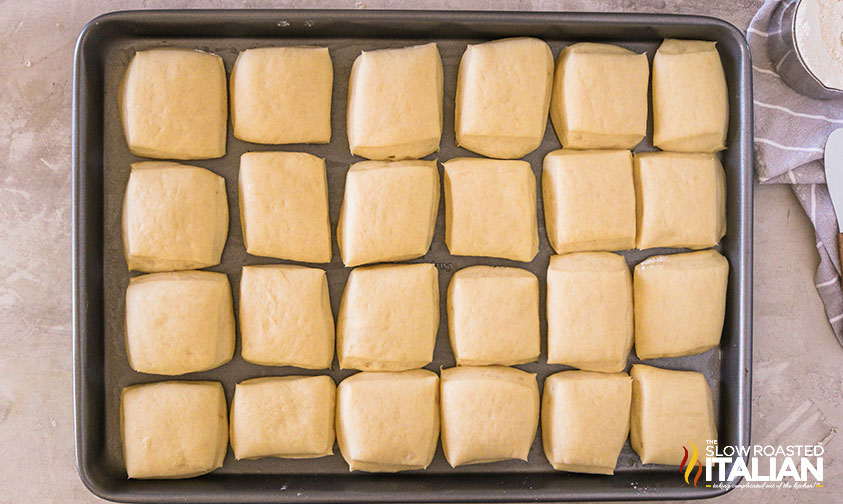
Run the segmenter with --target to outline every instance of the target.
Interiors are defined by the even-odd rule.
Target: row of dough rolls
[[[348,377],[337,386],[326,375],[265,377],[237,383],[229,415],[221,383],[205,381],[171,381],[130,386],[123,390],[121,402],[121,431],[125,464],[129,478],[185,478],[204,474],[222,466],[230,441],[236,460],[267,457],[312,458],[333,455],[334,438],[351,471],[392,472],[427,468],[432,461],[441,434],[443,456],[452,467],[514,459],[527,460],[539,423],[540,399],[535,375],[512,368],[496,366],[443,368],[440,376],[426,369],[395,372],[361,372]],[[694,445],[702,454],[708,443],[717,439],[711,391],[704,377],[696,372],[667,370],[636,363],[629,374],[562,371],[546,378],[540,407],[544,454],[556,470],[612,475],[627,436],[643,463],[680,464],[685,449]]]
[[[331,141],[331,105],[334,74],[329,50],[324,47],[266,47],[241,51],[232,69],[228,89],[223,61],[218,55],[188,49],[164,48],[136,52],[126,69],[119,90],[120,111],[125,137],[132,154],[161,159],[205,159],[225,156],[229,94],[234,137],[260,144],[327,143]],[[650,71],[647,56],[615,45],[578,42],[561,49],[555,67],[550,46],[540,39],[522,37],[468,45],[459,65],[455,105],[455,132],[457,145],[487,157],[516,160],[535,150],[543,140],[548,113],[563,147],[579,149],[632,149],[646,136]],[[436,43],[411,47],[363,51],[350,70],[347,100],[347,134],[351,153],[375,160],[419,159],[439,150],[443,121],[443,65]],[[724,148],[728,124],[728,98],[724,71],[714,42],[667,39],[656,51],[652,68],[653,144],[664,150],[691,152],[715,152]]]
[[[676,247],[699,249],[715,246],[726,232],[725,174],[715,154],[654,152],[633,154],[625,150],[581,150],[560,149],[545,156],[542,177],[544,219],[550,244],[559,253]],[[124,199],[123,218],[124,248],[128,269],[149,272],[202,268],[219,264],[228,233],[228,207],[223,179],[206,169],[169,162],[133,163]],[[409,260],[426,255],[434,236],[440,197],[439,173],[436,160],[366,161],[353,164],[348,171],[337,230],[338,248],[345,266]],[[313,155],[296,152],[250,152],[241,156],[238,189],[241,224],[246,251],[252,255],[312,263],[330,263],[333,253],[325,161]],[[537,255],[539,243],[535,176],[527,161],[477,158],[456,158],[444,162],[445,241],[451,255],[493,257],[529,262]]]
[[[240,283],[239,317],[242,359],[260,365],[328,369],[333,361],[335,345],[340,368],[370,371],[398,371],[424,367],[432,361],[440,319],[438,272],[432,263],[372,265],[352,269],[345,286],[335,330],[325,270],[295,265],[244,266]],[[605,252],[579,253],[551,256],[547,274],[548,364],[562,364],[590,371],[623,372],[634,341],[638,359],[684,356],[704,352],[718,345],[723,327],[729,263],[714,249],[696,252],[654,256],[637,265],[632,275],[622,255]],[[203,270],[149,274],[131,278],[126,297],[125,339],[129,365],[138,372],[176,375],[213,369],[231,360],[235,347],[235,317],[228,276]],[[447,315],[450,344],[457,365],[515,365],[538,361],[540,353],[539,280],[533,273],[520,268],[476,265],[462,269],[453,274],[447,290]]]

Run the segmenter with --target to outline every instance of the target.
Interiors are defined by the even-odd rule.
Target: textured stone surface
[[[81,484],[74,468],[71,371],[71,253],[70,146],[72,54],[76,35],[89,19],[105,11],[134,8],[267,7],[406,8],[630,11],[699,13],[721,17],[744,29],[761,0],[662,1],[658,0],[576,0],[564,2],[545,0],[435,0],[293,1],[201,1],[5,0],[0,9],[0,66],[5,72],[0,84],[0,160],[0,282],[0,461],[0,502],[92,502],[97,500]],[[737,489],[717,502],[838,502],[843,499],[843,435],[838,434],[843,418],[843,351],[832,335],[813,285],[813,273],[818,261],[809,224],[787,186],[769,186],[756,188],[755,248],[754,363],[752,437],[754,443],[826,443],[825,488],[793,491]]]

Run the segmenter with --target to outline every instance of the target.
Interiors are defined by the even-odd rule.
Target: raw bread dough
[[[237,383],[231,406],[230,423],[230,435],[231,445],[236,459],[272,457],[301,459],[321,457],[333,454],[336,385],[328,375],[311,376],[292,376],[256,378]]]
[[[431,362],[439,323],[439,297],[438,274],[434,264],[420,263],[416,264],[385,265],[355,268],[349,275],[342,298],[337,325],[337,351],[340,369],[358,369],[366,371],[394,371],[420,368]]]
[[[351,471],[359,470],[371,472],[394,472],[427,468],[433,459],[439,435],[439,377],[434,373],[424,369],[398,372],[361,372],[347,378],[340,383],[337,392],[337,405],[336,428],[339,448]]]
[[[624,150],[580,151],[569,149],[552,151],[545,157],[542,176],[542,187],[546,229],[550,244],[556,252],[561,254],[570,252],[627,250],[635,247],[636,227],[636,212],[631,151]]]
[[[536,375],[513,368],[498,366],[470,367],[459,366],[441,370],[441,392],[442,444],[444,455],[452,467],[468,464],[491,462],[510,459],[526,460],[537,431],[539,412],[539,395]]]
[[[204,381],[169,381],[130,386],[123,389],[121,399],[120,421],[124,460],[128,478],[151,478],[162,479],[185,478],[202,475],[222,466],[228,444],[228,426],[225,395],[220,382]]]
[[[294,152],[248,152],[241,156],[239,176],[239,193],[240,215],[245,248],[249,254],[298,261],[317,263],[329,263],[332,257],[326,170],[324,160],[310,154]]]
[[[726,233],[725,210],[726,206],[725,183],[725,173],[717,156],[713,154],[696,154],[661,152],[647,152],[634,155],[634,175],[635,179],[638,231],[636,247],[640,249],[667,247],[701,249],[715,246]]]
[[[636,353],[639,359],[683,356],[701,353],[719,345],[724,323],[729,265],[725,257],[713,250],[702,251],[650,257],[637,265],[634,270],[635,342]]]
[[[686,448],[690,457],[692,453],[692,442],[696,447],[701,461],[704,460],[707,441],[718,440],[714,415],[712,392],[704,376],[699,372],[667,370],[635,363],[630,371],[633,381],[630,432],[631,446],[638,454],[644,464],[656,464],[679,465],[682,461]]]
[[[125,256],[129,270],[152,272],[203,268],[219,264],[228,231],[228,207],[224,179],[207,169],[168,162],[142,162],[132,164],[123,204],[122,227]]]
[[[499,40],[468,46],[461,59],[457,84],[455,115],[456,145],[482,155],[495,158],[510,159],[520,158],[538,148],[544,136],[548,115],[553,77],[554,62],[552,53],[547,43],[539,39],[522,37]]]
[[[563,364],[591,371],[615,372],[624,371],[633,341],[633,306],[631,274],[623,256],[607,252],[585,252],[551,256],[547,276],[548,364]]]
[[[425,255],[430,247],[435,227],[440,195],[438,168],[435,161],[414,160],[396,162],[366,161],[353,164],[347,173],[344,197],[337,230],[338,245],[345,265],[349,267],[376,262],[409,260]]]
[[[347,112],[347,133],[351,153],[370,159],[385,160],[417,159],[438,151],[442,132],[443,110],[443,72],[441,58],[435,42],[424,45],[394,49],[363,51],[353,64],[349,80]]]
[[[223,157],[226,151],[227,113],[227,96],[225,71],[222,59],[217,55],[190,49],[162,48],[136,52],[129,64],[119,85],[118,98],[124,134],[131,153],[142,157],[164,159],[206,159]]]
[[[629,432],[632,379],[625,373],[600,373],[584,371],[563,371],[550,376],[545,380],[542,403],[542,438],[545,455],[556,470],[612,475]]]
[[[526,262],[532,261],[538,251],[538,237],[536,207],[536,180],[529,163],[524,161],[484,159],[480,158],[455,158],[444,163],[444,184],[446,215],[446,243],[451,255],[497,257]]]
[[[333,76],[332,62],[328,49],[324,47],[266,47],[246,50],[240,53],[233,67],[230,80],[231,114],[234,137],[245,141],[264,144],[318,143],[329,143],[331,138],[331,107]]]
[[[334,351],[334,322],[330,304],[327,278],[324,270],[293,265],[243,266],[240,287],[239,318],[242,346],[241,352],[244,360],[257,364],[275,366],[294,366],[309,369],[325,369],[331,367]]]
[[[457,365],[513,365],[536,361],[540,353],[539,298],[539,283],[537,277],[527,270],[508,267],[474,266],[457,271],[452,277],[449,284],[447,304],[450,341]]]
[[[725,149],[725,145],[729,119],[728,91],[723,67],[715,42],[688,40],[665,39],[657,51],[653,61],[652,95],[653,103],[653,144],[663,150],[682,152],[715,152]]]
[[[638,54],[616,45],[591,43],[577,43],[564,48],[558,56],[552,94],[550,116],[560,142],[565,148],[584,149],[632,149],[646,136],[648,108],[649,65],[646,54]]]
[[[125,332],[126,351],[130,365],[135,371],[165,375],[176,375],[207,370],[220,366],[232,358],[235,346],[235,325],[231,290],[228,278],[224,273],[201,271],[183,271],[144,275],[131,278],[126,293]]]

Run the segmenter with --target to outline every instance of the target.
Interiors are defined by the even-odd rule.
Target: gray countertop
[[[8,0],[0,2],[0,66],[4,73],[0,86],[0,174],[0,461],[0,503],[98,501],[81,484],[74,465],[71,358],[71,255],[70,144],[72,59],[75,37],[88,20],[106,11],[136,8],[214,8],[237,7],[292,8],[408,8],[676,12],[717,16],[745,29],[760,0],[603,0],[501,0],[362,0],[198,1]],[[754,327],[752,441],[763,444],[825,444],[825,487],[805,490],[767,490],[735,489],[717,502],[840,502],[843,498],[843,436],[837,432],[843,421],[843,350],[834,338],[814,286],[814,273],[818,260],[812,227],[787,186],[755,186]]]

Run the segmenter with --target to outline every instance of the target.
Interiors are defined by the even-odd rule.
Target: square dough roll
[[[435,161],[414,160],[396,162],[366,161],[353,164],[347,173],[345,191],[337,231],[338,244],[344,264],[349,267],[376,262],[401,261],[420,257],[426,254],[431,244],[435,228],[440,196],[439,175]]]
[[[298,261],[317,263],[329,263],[332,256],[327,181],[324,160],[311,154],[294,152],[249,152],[241,155],[239,177],[239,194],[240,216],[245,247],[248,254]]]
[[[456,145],[485,156],[506,159],[520,158],[538,148],[544,136],[547,121],[553,77],[553,56],[548,44],[540,39],[523,37],[499,40],[468,46],[461,59],[457,83],[455,117]]]
[[[496,257],[525,262],[532,261],[538,251],[538,237],[536,207],[536,180],[529,163],[524,161],[471,158],[455,158],[444,163],[444,185],[446,216],[446,243],[451,255]]]
[[[417,159],[438,151],[442,132],[443,112],[443,72],[441,58],[435,42],[423,45],[394,49],[363,51],[353,64],[349,80],[347,114],[347,130],[349,146],[352,154],[375,160]]]
[[[230,423],[230,441],[236,460],[268,457],[302,459],[332,455],[335,438],[334,422],[336,386],[330,376],[321,375],[317,376],[292,376],[256,378],[237,383],[231,406]]]
[[[143,157],[162,159],[206,159],[223,157],[226,151],[227,107],[226,75],[222,59],[217,55],[195,50],[167,48],[136,52],[123,75],[118,92],[118,101],[125,138],[132,154]]]
[[[228,444],[228,425],[225,394],[220,382],[200,381],[169,381],[130,386],[123,389],[121,397],[120,424],[125,466],[129,478],[149,478],[164,479],[187,478],[202,475],[222,466]]]
[[[725,257],[713,250],[650,257],[637,265],[634,270],[635,340],[635,350],[639,359],[674,357],[702,353],[718,345],[720,341],[724,323],[729,265]]]
[[[224,179],[210,171],[202,168],[168,162],[143,162],[132,164],[122,208],[122,229],[125,259],[129,270],[155,272],[203,268],[219,264],[228,231],[228,206]]]
[[[631,274],[623,256],[607,252],[585,252],[551,256],[547,276],[548,364],[563,364],[590,371],[617,372],[624,370],[633,342],[633,306]]]
[[[694,154],[663,152],[648,152],[634,155],[634,174],[635,180],[638,230],[636,247],[642,249],[665,247],[700,249],[715,246],[726,233],[726,211],[725,174],[719,159],[714,154]]]
[[[725,145],[729,119],[728,91],[723,67],[715,42],[692,40],[665,39],[656,52],[653,62],[653,144],[663,150],[683,152],[715,152],[725,149]]]
[[[175,375],[208,370],[222,365],[232,358],[235,346],[235,325],[231,290],[228,278],[224,273],[201,271],[183,271],[150,274],[131,278],[126,293],[125,332],[126,350],[130,366],[136,371],[165,375]]]
[[[293,366],[309,369],[325,369],[330,368],[334,353],[334,322],[331,310],[326,272],[320,269],[291,265],[243,266],[240,288],[239,319],[242,344],[241,354],[244,360],[257,364],[275,366]]]
[[[424,369],[398,372],[361,372],[347,378],[340,383],[337,392],[336,432],[339,448],[351,471],[360,470],[370,472],[394,472],[427,468],[433,459],[439,435],[439,377],[434,373]]]
[[[619,456],[629,433],[632,380],[626,373],[599,373],[584,371],[563,371],[547,377],[544,383],[541,412],[542,438],[545,455],[553,467],[558,470],[609,475],[613,474]]]
[[[638,54],[617,45],[589,43],[579,43],[564,47],[557,59],[550,110],[552,122],[560,142],[565,148],[584,149],[632,149],[646,136],[648,107],[649,64],[646,54]]]
[[[632,447],[638,454],[644,464],[656,464],[679,465],[685,453],[683,447],[692,452],[692,442],[700,453],[704,453],[709,440],[717,441],[717,433],[714,414],[712,392],[704,376],[699,372],[667,370],[635,363],[630,371],[633,381],[630,429],[630,439]]]
[[[539,284],[537,277],[527,270],[508,267],[472,266],[458,271],[452,276],[448,289],[447,309],[450,340],[457,365],[487,365],[491,364],[512,365],[536,361],[540,355]]]
[[[581,151],[569,149],[562,149],[551,152],[545,157],[542,175],[542,189],[546,229],[550,244],[557,253],[625,250],[634,248],[636,233],[636,210],[631,151],[622,150],[603,150]]]
[[[232,70],[230,79],[231,115],[234,137],[245,141],[263,144],[328,143],[331,137],[331,108],[333,77],[333,65],[328,49],[324,47],[267,47],[246,50],[239,54]]]
[[[351,271],[347,281],[341,302],[337,325],[337,353],[340,369],[357,369],[367,371],[394,371],[420,368],[431,362],[439,323],[439,297],[438,274],[434,264],[418,264],[384,265],[357,268]]]
[[[441,370],[441,394],[442,444],[444,455],[452,467],[469,464],[492,462],[510,459],[518,459],[526,461],[537,430],[539,414],[539,395],[536,375],[513,368],[498,366],[472,367],[459,366]]]

